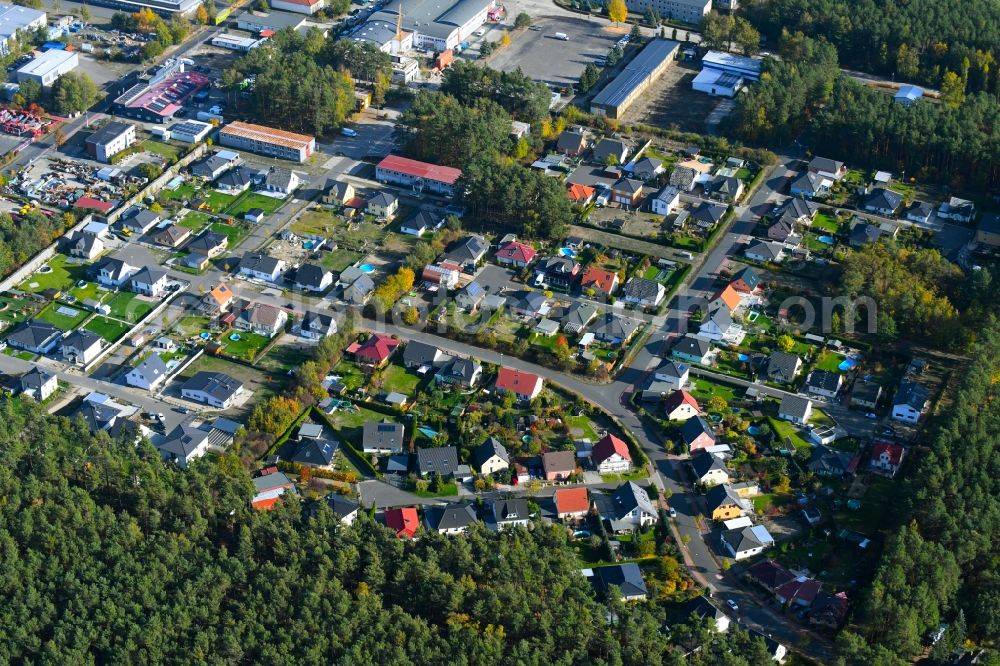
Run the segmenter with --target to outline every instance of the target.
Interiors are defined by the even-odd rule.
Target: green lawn
[[[786,440],[791,440],[792,445],[795,449],[810,448],[812,445],[800,435],[797,427],[786,421],[769,416],[768,421],[777,438],[775,444],[784,448]]]
[[[36,319],[49,323],[64,331],[68,331],[73,329],[86,319],[90,313],[82,308],[75,306],[68,306],[57,303],[51,303],[36,315]],[[67,315],[57,311],[58,308],[66,308],[75,312],[73,316]]]
[[[767,509],[772,506],[780,506],[794,499],[789,495],[765,494],[761,494],[752,498],[753,505],[756,512],[760,514],[766,513]]]
[[[239,196],[236,201],[226,209],[225,214],[236,218],[241,219],[246,212],[253,208],[261,208],[267,215],[271,214],[284,204],[286,200],[284,200],[258,193],[248,191]]]
[[[211,231],[225,235],[228,239],[228,247],[230,250],[237,246],[248,234],[250,230],[249,224],[244,222],[238,222],[232,225],[219,222],[211,224]]]
[[[833,372],[840,372],[839,365],[846,357],[828,350],[822,351],[817,359],[815,366],[816,369],[825,370]]]
[[[176,161],[181,154],[183,149],[178,145],[170,144],[148,138],[137,146],[138,150],[148,152],[162,157],[169,161]]]
[[[382,390],[386,392],[398,392],[411,397],[415,394],[421,379],[418,375],[397,364],[391,364],[386,369],[384,373],[382,385]]]
[[[270,342],[270,338],[251,332],[240,331],[236,332],[228,332],[219,338],[219,342],[223,344],[223,352],[228,355],[250,361],[254,360],[259,354],[262,349]],[[230,339],[230,335],[239,335],[239,340],[233,340]]]
[[[566,418],[566,421],[571,430],[571,434],[574,438],[578,437],[588,439],[592,442],[598,441],[598,435],[589,418],[585,415],[580,416],[571,416]],[[573,431],[580,431],[578,434]]]
[[[335,228],[344,226],[345,222],[333,213],[324,209],[312,209],[305,212],[296,219],[291,225],[291,229],[295,234],[306,235],[328,236]]]
[[[256,365],[264,370],[287,372],[296,368],[311,358],[312,348],[296,344],[276,344]]]
[[[341,248],[339,248],[331,252],[322,252],[321,265],[328,270],[335,273],[340,273],[360,260],[364,256],[360,253]]]
[[[111,319],[106,317],[95,317],[86,324],[85,328],[90,331],[100,336],[110,343],[115,341],[123,335],[130,329],[130,325],[115,319]]]
[[[8,346],[2,350],[2,353],[9,356],[23,360],[30,361],[34,360],[35,355],[30,352],[16,349]]]
[[[24,321],[33,310],[31,306],[32,302],[27,299],[17,299],[7,296],[0,296],[0,305],[5,306],[0,312],[0,321],[7,322],[12,324]]]
[[[52,270],[46,273],[36,272],[23,282],[17,289],[27,292],[36,293],[49,289],[66,290],[83,278],[86,268],[85,266],[76,264],[68,264],[65,255],[57,254],[46,263]]]
[[[68,291],[73,296],[80,302],[89,299],[94,300],[98,300],[110,293],[106,288],[102,288],[96,283],[88,282],[82,287],[74,287]]]
[[[456,496],[458,493],[457,483],[453,481],[441,483],[436,492],[430,490],[422,491],[414,489],[409,492],[420,497],[430,498],[434,497],[451,496]]]
[[[211,210],[217,213],[223,210],[232,204],[237,198],[236,196],[227,194],[214,190],[210,190],[201,197]]]
[[[820,212],[815,215],[812,225],[812,228],[830,232],[834,234],[838,232],[840,226],[835,216]]]
[[[147,301],[138,299],[136,294],[129,292],[120,292],[108,303],[111,315],[125,321],[136,322],[140,320],[149,312],[153,309],[153,305]]]
[[[898,482],[875,475],[871,475],[864,495],[861,499],[861,508],[853,510],[846,507],[846,500],[843,506],[835,511],[834,517],[839,527],[845,527],[862,533],[870,537],[877,532],[882,523],[886,510],[897,505],[899,492]]]
[[[190,229],[196,234],[210,224],[213,218],[207,213],[199,211],[188,211],[178,224],[183,227]]]
[[[197,190],[195,186],[190,182],[185,182],[173,190],[166,189],[162,190],[158,193],[158,196],[168,200],[181,201],[189,200],[194,197]]]
[[[367,377],[356,364],[346,360],[341,360],[328,374],[338,376],[349,392],[364,386],[367,382]]]
[[[204,316],[196,316],[195,315],[182,317],[177,323],[174,330],[180,335],[184,337],[196,336],[202,332],[209,331],[209,327],[210,321],[208,317]]]
[[[703,406],[713,396],[717,395],[723,397],[729,404],[735,400],[736,387],[721,383],[713,382],[703,378],[696,378],[692,376],[696,388],[691,393]]]

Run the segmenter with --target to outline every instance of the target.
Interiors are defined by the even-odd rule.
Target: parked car
[[[738,611],[739,607],[737,603],[732,599],[727,599],[726,602],[730,608],[734,611]]]

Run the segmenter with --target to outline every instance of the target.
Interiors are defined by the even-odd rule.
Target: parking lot
[[[589,19],[583,16],[553,16],[547,15],[535,18],[534,25],[541,29],[513,33],[511,45],[501,50],[486,63],[491,67],[503,71],[511,71],[519,67],[534,79],[553,85],[564,86],[577,81],[588,63],[605,56],[619,38],[628,32],[629,26],[612,26],[602,19]],[[565,33],[569,38],[567,42],[552,37],[557,32]]]

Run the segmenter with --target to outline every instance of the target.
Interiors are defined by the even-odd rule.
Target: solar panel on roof
[[[378,432],[392,432],[395,428],[394,424],[378,424]]]

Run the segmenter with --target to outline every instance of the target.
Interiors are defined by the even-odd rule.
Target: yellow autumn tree
[[[627,18],[628,11],[624,0],[610,0],[607,6],[607,11],[609,20],[613,21],[616,25],[624,22]]]

